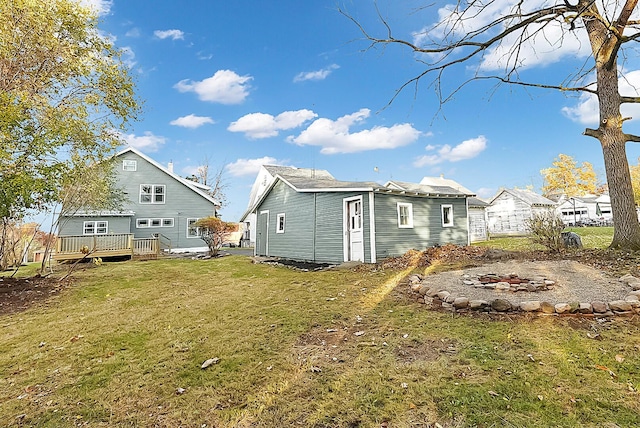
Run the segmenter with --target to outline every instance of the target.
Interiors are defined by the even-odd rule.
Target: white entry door
[[[348,222],[347,226],[348,244],[348,261],[364,261],[364,238],[362,223],[362,202],[361,198],[356,200],[347,201],[347,215],[346,217]]]

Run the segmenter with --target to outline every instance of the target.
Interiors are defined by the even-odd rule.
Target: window
[[[200,219],[196,218],[191,218],[187,219],[187,238],[198,238],[199,236],[199,228],[195,226],[195,223]]]
[[[413,228],[413,220],[412,203],[397,203],[398,228]]]
[[[454,225],[453,220],[453,206],[451,205],[442,205],[441,207],[442,219],[442,226],[445,227],[451,227]]]
[[[136,171],[137,169],[137,161],[135,160],[130,160],[127,159],[123,160],[123,171]]]
[[[85,221],[83,224],[83,234],[88,235],[107,234],[108,230],[108,221]]]
[[[174,227],[174,218],[140,218],[136,220],[136,228],[160,227]]]
[[[285,214],[283,213],[279,213],[281,214],[277,214],[276,231],[276,233],[284,233],[285,229]]]
[[[140,184],[140,203],[145,204],[165,204],[165,185]]]

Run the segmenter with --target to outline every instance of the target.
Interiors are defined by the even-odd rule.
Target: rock
[[[445,290],[439,292],[435,295],[439,298],[444,301],[444,299],[450,295],[450,292],[449,292]]]
[[[563,240],[563,245],[567,248],[583,248],[583,247],[580,236],[574,232],[561,232],[562,242]]]
[[[578,312],[582,314],[588,314],[593,312],[593,309],[591,304],[589,303],[580,303],[579,305]]]
[[[430,297],[426,296],[425,296],[423,300],[424,304],[428,306],[428,307],[432,307],[434,299]]]
[[[519,306],[522,311],[529,312],[535,312],[540,310],[541,308],[541,302],[539,301],[526,301],[520,303]]]
[[[476,310],[485,308],[489,306],[489,302],[485,300],[472,300],[470,301],[469,302],[469,308],[472,309]]]
[[[447,309],[453,309],[453,305],[450,303],[443,302],[442,304],[442,308]]]
[[[487,283],[489,284],[485,284],[484,283],[483,288],[488,289],[495,289],[496,285],[495,283]]]
[[[218,363],[220,360],[220,359],[216,357],[207,360],[201,365],[201,369],[205,369],[210,366]]]
[[[630,294],[625,297],[625,301],[629,302],[638,301],[640,300],[640,296],[639,298],[638,295]]]
[[[547,286],[547,287],[555,285],[555,281],[550,280],[546,280],[542,283]]]
[[[441,290],[442,289],[440,289],[436,287],[432,287],[434,288],[430,288],[426,294],[426,296],[431,297],[436,297]]]
[[[453,302],[453,304],[454,308],[459,309],[463,309],[468,307],[469,305],[469,299],[465,297],[457,297]]]
[[[468,285],[475,285],[475,281],[469,280],[463,280],[463,284]]]
[[[633,295],[640,296],[640,290],[637,290],[629,292],[629,295]]]
[[[408,277],[409,284],[410,283],[418,283],[422,281],[422,279],[420,275],[416,274],[413,274]]]
[[[559,304],[555,304],[554,309],[555,307],[555,312],[559,314],[568,313],[571,311],[571,305],[567,303],[557,303]]]
[[[550,314],[555,313],[555,306],[551,303],[545,301],[541,303],[541,309],[543,313]]]
[[[526,283],[526,288],[528,292],[536,292],[537,290],[537,289],[536,285],[532,283],[528,283],[527,285]]]
[[[446,296],[443,300],[444,302],[453,304],[455,300],[457,297],[453,295],[449,294],[451,295]]]
[[[430,288],[428,285],[423,284],[419,287],[418,291],[420,295],[424,296],[429,292]]]
[[[608,311],[608,307],[607,303],[600,301],[595,301],[590,304],[594,313],[604,313]]]
[[[569,312],[572,313],[576,313],[578,310],[580,306],[580,302],[569,302],[570,309]]]
[[[411,283],[410,288],[412,292],[419,292],[419,290],[424,286],[420,283]]]
[[[619,278],[619,282],[620,281],[627,284],[631,281],[634,281],[639,279],[630,274],[626,274]]]
[[[615,312],[624,312],[629,311],[633,308],[632,307],[630,303],[623,300],[615,300],[617,301],[613,301],[609,302],[609,309]]]
[[[512,307],[511,303],[507,300],[503,299],[496,299],[491,302],[491,308],[496,311],[501,312],[505,312],[509,311],[513,308]]]
[[[510,290],[511,286],[508,282],[499,282],[495,284],[495,289],[498,291],[503,291]]]
[[[640,290],[640,280],[633,282],[628,284],[634,291],[636,290]]]

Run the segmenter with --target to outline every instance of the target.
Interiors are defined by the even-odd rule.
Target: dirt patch
[[[434,339],[424,342],[411,342],[405,345],[399,346],[395,349],[396,359],[403,364],[410,364],[419,361],[423,361],[427,362],[436,360],[442,355],[456,355],[458,352],[458,346],[454,341],[445,339],[438,340]]]
[[[66,280],[61,282],[54,278],[36,276],[29,278],[20,278],[0,277],[0,315],[15,313],[23,311],[32,306],[46,302],[52,297],[57,295],[67,287],[70,282]]]

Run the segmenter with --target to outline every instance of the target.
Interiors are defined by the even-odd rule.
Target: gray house
[[[462,245],[469,244],[466,194],[449,187],[434,187],[394,181],[383,186],[370,182],[345,182],[326,177],[302,177],[284,172],[279,173],[250,210],[256,215],[256,255],[281,257],[298,260],[333,263],[356,261],[374,263],[387,257],[401,255],[411,249],[421,249],[438,244],[452,243]]]
[[[200,239],[194,224],[199,218],[215,215],[221,204],[207,193],[208,187],[182,178],[173,173],[171,164],[166,168],[132,147],[128,148],[116,154],[116,166],[115,170],[118,186],[123,189],[128,200],[121,212],[80,212],[58,219],[58,236],[82,236],[120,234],[133,234],[135,238],[148,238],[158,235],[174,249],[200,248],[206,247],[206,243]]]

